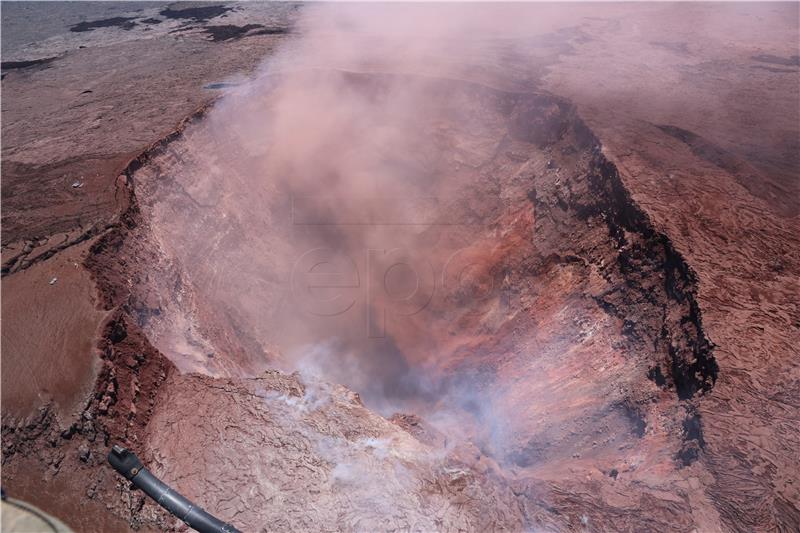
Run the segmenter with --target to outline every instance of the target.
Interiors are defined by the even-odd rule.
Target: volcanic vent
[[[165,476],[199,499],[202,478],[249,489],[218,507],[222,516],[252,530],[268,523],[303,529],[333,522],[346,527],[558,527],[589,521],[601,527],[636,526],[692,527],[692,507],[707,505],[702,491],[688,489],[680,502],[665,495],[702,452],[702,424],[690,400],[712,388],[718,370],[696,305],[693,273],[630,197],[613,166],[569,102],[548,94],[506,90],[452,78],[308,69],[263,79],[219,102],[204,119],[189,125],[180,137],[156,149],[130,177],[136,191],[138,220],[119,252],[149,259],[125,264],[132,287],[130,317],[183,374],[166,380],[167,402],[159,404],[148,426],[148,446]],[[204,471],[195,479],[195,458],[204,458]],[[200,440],[182,438],[189,430],[208,435]],[[320,499],[322,507],[307,514],[308,501]],[[342,383],[355,393],[333,388],[325,383]],[[270,367],[300,374],[262,373]],[[391,417],[392,425],[366,409]],[[353,482],[368,490],[353,493]]]

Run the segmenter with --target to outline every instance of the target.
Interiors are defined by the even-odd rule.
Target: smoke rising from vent
[[[305,8],[293,40],[266,62],[252,81],[233,87],[210,113],[202,127],[187,133],[187,142],[175,156],[178,186],[152,206],[166,222],[156,230],[186,273],[198,301],[179,303],[190,321],[176,319],[156,336],[166,353],[179,351],[187,370],[247,374],[275,365],[347,385],[360,393],[369,406],[388,416],[397,411],[417,412],[446,427],[449,412],[458,411],[496,438],[502,432],[490,390],[473,378],[474,370],[460,372],[451,357],[457,340],[439,330],[450,320],[478,323],[501,288],[502,267],[495,264],[490,241],[476,243],[476,231],[510,201],[499,187],[468,187],[495,157],[517,94],[485,84],[493,74],[480,67],[515,48],[495,40],[480,11],[464,6],[311,6]],[[247,356],[239,368],[221,368],[205,354],[225,351],[219,331],[205,326],[214,317],[230,324],[229,345],[243,339]],[[465,47],[478,64],[458,61]],[[497,79],[495,85],[511,85],[508,79]]]
[[[361,394],[366,404],[387,417],[396,412],[417,413],[454,440],[471,440],[498,458],[516,437],[511,411],[522,402],[530,421],[537,409],[521,396],[510,399],[494,382],[515,337],[505,329],[525,308],[519,293],[528,281],[510,282],[510,276],[535,267],[519,265],[534,258],[531,177],[551,156],[544,153],[569,131],[565,105],[549,96],[532,94],[529,81],[510,66],[530,66],[524,37],[545,23],[550,8],[502,6],[489,21],[477,6],[433,6],[315,5],[305,8],[294,39],[268,60],[251,81],[232,87],[172,154],[173,164],[149,191],[159,240],[185,275],[174,281],[180,295],[150,327],[157,345],[185,370],[249,376],[271,366],[346,385]],[[555,54],[565,47],[569,36],[551,36],[544,48]]]

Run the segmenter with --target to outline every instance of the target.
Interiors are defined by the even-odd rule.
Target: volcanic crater
[[[88,264],[107,298],[106,307],[121,309],[109,336],[108,360],[123,356],[126,330],[142,331],[165,358],[143,394],[168,396],[150,407],[143,445],[160,474],[193,497],[209,500],[204,484],[210,474],[222,489],[249,488],[219,507],[221,515],[254,530],[276,520],[290,529],[336,524],[404,527],[384,506],[400,497],[430,498],[418,481],[429,476],[446,486],[444,506],[432,517],[408,504],[417,527],[567,527],[584,517],[605,528],[608,515],[570,514],[591,499],[597,507],[613,506],[607,493],[578,494],[564,473],[580,469],[607,478],[615,493],[646,492],[656,501],[703,449],[702,426],[692,398],[711,392],[719,371],[695,299],[696,275],[632,199],[598,141],[567,100],[545,93],[515,92],[455,79],[333,71],[312,71],[267,81],[257,101],[241,95],[205,110],[131,164],[118,185],[131,203],[119,226],[94,244]],[[395,487],[370,496],[373,506],[363,510],[340,502],[340,468],[381,469]],[[306,272],[338,279],[321,288],[322,305],[343,297],[352,304],[339,314],[310,309],[295,290],[299,264],[308,252],[323,253]],[[299,465],[309,469],[301,491],[332,506],[302,517],[271,510],[277,479],[296,488]],[[99,381],[96,409],[102,413],[122,409],[139,418],[143,393],[119,397],[119,389],[143,390],[142,370],[128,385],[111,373]],[[671,499],[613,516],[635,528],[656,523],[673,529],[677,513],[690,521],[689,495],[683,505]],[[318,110],[331,96],[366,103],[364,124],[346,114],[322,124],[314,111],[292,115],[291,128],[284,129],[283,109]],[[327,173],[336,190],[316,191],[316,171]],[[502,506],[484,494],[459,502],[463,491],[496,491]],[[453,489],[452,467],[464,470],[470,481]],[[326,382],[348,385],[346,406]],[[394,426],[373,415],[347,413],[364,406],[387,416]],[[401,104],[410,98],[427,103],[411,115]],[[230,118],[255,112],[261,113],[255,126]],[[271,467],[263,477],[249,475],[253,462]],[[298,202],[324,219],[304,221]],[[470,512],[455,521],[451,505],[466,505]],[[276,404],[299,412],[276,419]],[[325,431],[331,415],[341,424],[332,436]],[[370,143],[376,132],[401,143]],[[397,285],[369,291],[371,279]],[[283,446],[300,447],[304,453],[284,457]],[[324,439],[345,439],[331,450],[319,444]],[[205,476],[191,475],[196,460],[203,461]],[[378,194],[364,194],[362,174]],[[409,271],[389,280],[397,264]],[[329,513],[342,504],[346,509],[334,520]],[[184,440],[189,430],[207,437]],[[248,152],[247,137],[261,144]],[[403,108],[402,123],[392,109]]]

